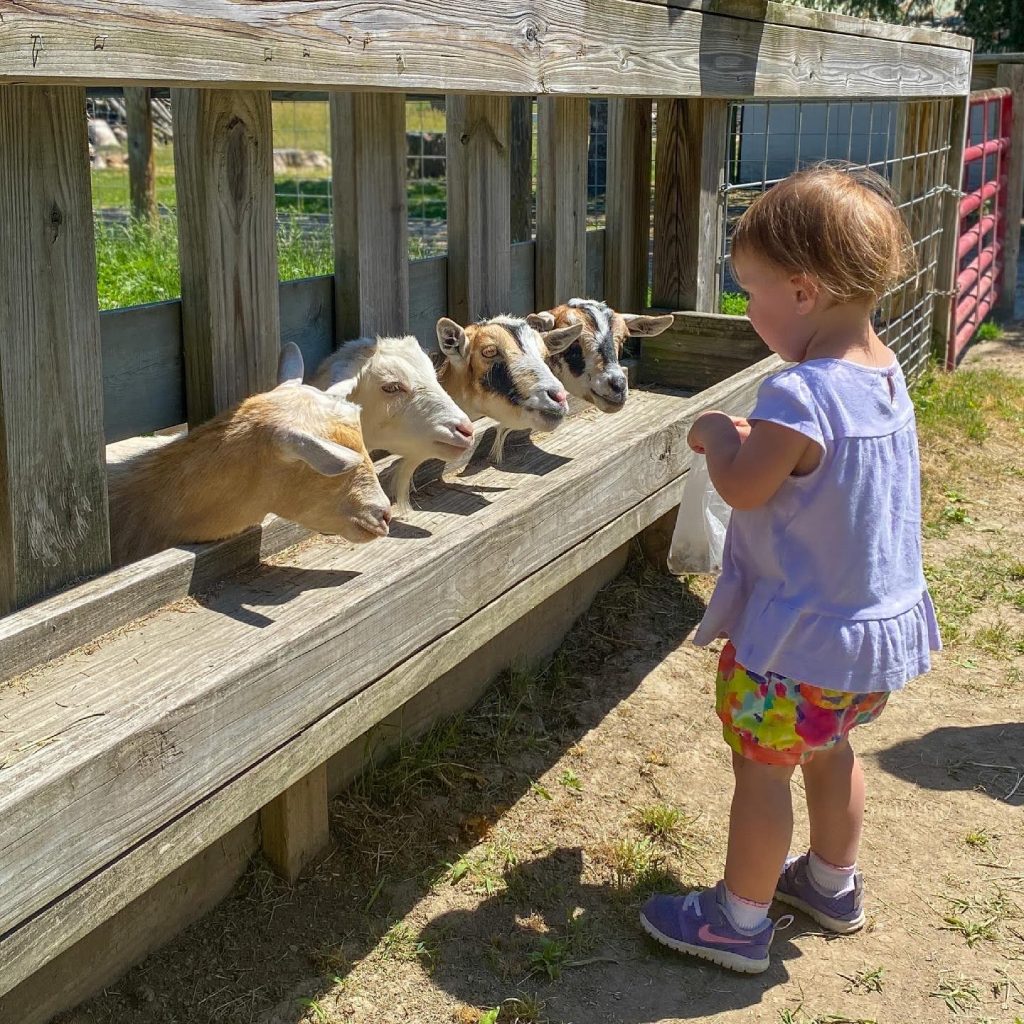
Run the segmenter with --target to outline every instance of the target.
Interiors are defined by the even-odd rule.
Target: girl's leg
[[[834,747],[818,753],[802,766],[810,825],[810,849],[822,860],[836,866],[851,866],[856,863],[863,823],[865,796],[863,771],[847,738]]]
[[[781,869],[789,850],[793,828],[793,818],[790,785],[793,767],[758,763],[733,752],[735,787],[730,816],[729,844],[725,872],[725,881],[729,892],[743,900],[759,904],[769,904],[773,898]]]

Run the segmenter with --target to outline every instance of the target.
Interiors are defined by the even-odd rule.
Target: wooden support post
[[[994,311],[1002,317],[1012,318],[1014,313],[1018,275],[1018,264],[1021,239],[1021,220],[1024,213],[1024,64],[999,64],[996,85],[1011,88],[1013,95],[1013,114],[1010,151],[1002,158],[1008,161],[1008,189],[1004,206],[1007,223],[1003,254],[1003,275],[1001,292]]]
[[[659,100],[655,187],[654,254],[652,305],[677,310],[718,311],[718,265],[724,228],[720,195],[728,149],[728,101],[716,99]]]
[[[0,464],[0,615],[109,565],[107,502],[103,441],[102,382],[90,176],[82,87],[0,85],[0,222],[5,232],[0,252]]]
[[[954,368],[948,360],[950,340],[953,329],[952,316],[956,303],[957,256],[960,196],[963,176],[963,157],[968,121],[968,96],[957,96],[950,101],[952,106],[950,124],[950,149],[946,163],[944,182],[947,190],[943,195],[940,220],[942,225],[935,277],[935,297],[932,328],[933,352],[936,357],[947,362],[947,368]]]
[[[511,295],[510,153],[509,148],[510,104],[506,96],[452,95],[447,100],[448,261],[447,290],[449,315],[461,323],[509,312]]]
[[[253,393],[268,389],[275,383],[280,340],[270,93],[266,91],[176,89],[171,91],[175,118],[175,156],[188,421],[193,427]]]
[[[309,863],[326,851],[330,844],[327,766],[323,764],[291,786],[269,804],[263,807],[260,813],[263,852],[275,871],[290,882],[294,882]]]
[[[647,305],[648,277],[648,253],[651,229],[651,125],[652,105],[649,100],[610,99],[608,117],[608,164],[604,283],[605,300],[616,310],[637,312]]]
[[[127,118],[129,179],[132,216],[139,220],[152,220],[156,217],[155,168],[153,142],[153,125],[150,90],[144,87],[125,87],[124,93]]]
[[[367,93],[334,93],[330,94],[335,263],[335,335],[337,343],[365,335],[405,334],[409,325],[408,240],[406,177],[405,94]]]
[[[539,309],[550,308],[573,297],[584,295],[586,278],[586,219],[589,100],[584,97],[543,96],[539,98],[536,257],[536,303]]]
[[[519,96],[511,98],[510,158],[511,194],[511,242],[531,241],[533,229],[533,97]]]

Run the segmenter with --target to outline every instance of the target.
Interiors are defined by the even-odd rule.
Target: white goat
[[[323,363],[310,382],[325,390],[345,381],[355,382],[349,397],[360,406],[363,436],[368,450],[384,450],[402,458],[395,471],[393,499],[399,512],[409,509],[412,478],[417,468],[429,459],[457,460],[472,447],[474,432],[472,421],[446,392],[438,381],[435,367],[414,336],[356,340],[347,342]]]
[[[304,366],[299,348],[289,343],[281,352],[278,387],[251,397],[185,435],[171,438],[150,438],[110,447],[107,466],[113,563],[118,566],[178,544],[211,541],[234,535],[274,513],[323,534],[339,534],[352,542],[364,542],[388,535],[391,515],[389,502],[379,483],[360,431],[359,408],[342,397],[350,382],[327,394],[302,383]]]

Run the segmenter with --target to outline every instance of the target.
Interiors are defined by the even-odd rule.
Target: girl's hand
[[[706,449],[709,443],[713,445],[716,438],[724,438],[731,433],[739,438],[741,443],[749,437],[752,425],[744,418],[730,416],[715,409],[701,414],[691,426],[687,440],[691,449],[699,454],[706,454]]]

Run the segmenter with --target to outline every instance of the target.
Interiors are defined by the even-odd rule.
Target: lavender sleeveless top
[[[879,369],[836,359],[814,359],[783,370],[764,381],[749,419],[776,422],[806,435],[824,451],[819,466],[807,476],[788,478],[767,504],[752,510],[733,510],[726,538],[721,576],[693,642],[703,647],[718,636],[732,639],[739,664],[761,675],[769,671],[831,689],[858,693],[895,690],[930,668],[930,652],[942,648],[937,623],[923,573],[921,545],[920,472],[914,411],[899,364]]]

